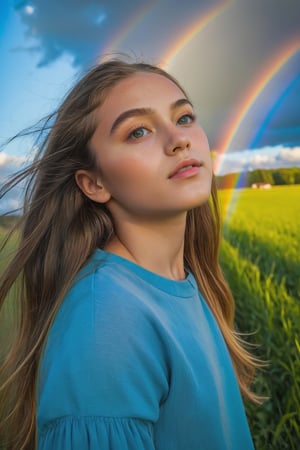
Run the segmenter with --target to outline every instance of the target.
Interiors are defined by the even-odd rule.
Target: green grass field
[[[270,398],[260,406],[247,405],[247,412],[257,450],[273,449],[284,450],[296,450],[300,448],[300,232],[300,185],[282,187],[275,187],[269,190],[259,190],[247,189],[236,191],[232,198],[231,207],[226,206],[224,213],[228,211],[224,223],[224,239],[221,255],[221,263],[236,300],[236,322],[239,330],[250,334],[246,340],[259,346],[252,351],[258,356],[268,362],[268,366],[258,375],[253,389],[260,394]],[[221,205],[228,205],[229,190],[220,191]]]
[[[246,404],[247,414],[257,450],[300,450],[300,232],[300,185],[284,187],[275,187],[269,190],[257,190],[247,189],[235,191],[224,225],[224,238],[221,254],[221,263],[236,300],[236,323],[239,330],[250,335],[244,336],[248,341],[257,345],[252,351],[263,360],[268,362],[268,366],[258,374],[253,388],[259,394],[270,398],[261,405]],[[0,255],[0,271],[5,265],[12,247]],[[220,191],[221,205],[227,205],[230,191]]]

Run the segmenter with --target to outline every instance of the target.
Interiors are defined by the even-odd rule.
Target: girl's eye
[[[180,125],[186,125],[194,122],[195,118],[194,115],[190,114],[185,114],[179,118],[177,123]]]
[[[143,137],[150,132],[150,131],[143,127],[141,127],[134,129],[129,135],[129,139],[135,139],[133,140],[139,139]]]

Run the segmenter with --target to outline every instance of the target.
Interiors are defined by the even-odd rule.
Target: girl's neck
[[[185,278],[184,263],[184,246],[185,218],[180,220],[169,220],[160,223],[152,222],[130,222],[122,219],[122,222],[115,224],[116,233],[108,243],[105,248],[105,250],[123,257],[153,272],[170,279],[180,280]]]

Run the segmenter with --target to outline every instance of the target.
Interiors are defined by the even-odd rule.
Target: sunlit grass
[[[257,450],[273,449],[284,450],[296,450],[300,448],[300,289],[300,201],[300,186],[274,187],[270,191],[247,189],[236,192],[234,196],[234,207],[226,218],[224,226],[224,239],[221,256],[222,265],[236,300],[236,324],[240,331],[256,334],[248,336],[249,341],[259,345],[255,352],[262,359],[269,362],[268,367],[258,375],[254,387],[255,392],[270,398],[261,406],[247,405],[247,411]],[[230,191],[220,191],[221,202],[226,203]]]

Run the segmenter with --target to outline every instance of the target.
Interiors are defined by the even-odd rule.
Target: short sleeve
[[[159,417],[160,407],[168,395],[169,383],[167,358],[155,313],[130,281],[122,274],[116,272],[105,274],[105,269],[100,281],[97,272],[82,280],[76,284],[64,302],[49,333],[39,374],[37,419],[38,425],[38,450],[127,450],[149,450],[154,448],[152,434],[153,426]]]
[[[144,422],[140,420],[127,418],[112,418],[86,417],[76,418],[69,417],[57,420],[47,425],[40,436],[38,444],[38,450],[102,450],[106,449],[113,450],[154,450],[152,434],[152,428],[149,423]]]

